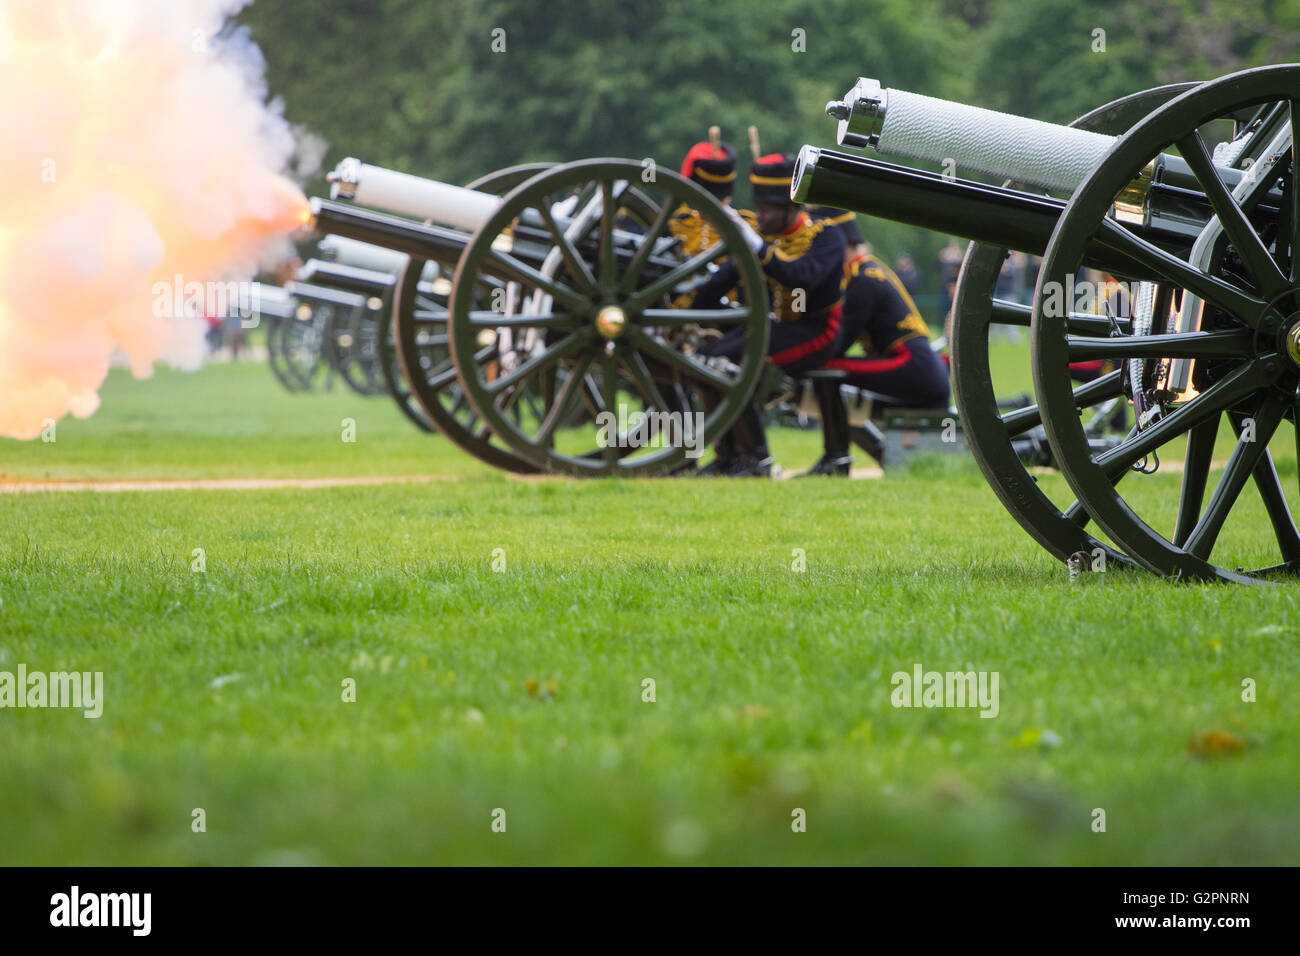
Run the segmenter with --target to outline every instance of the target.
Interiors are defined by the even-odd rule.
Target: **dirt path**
[[[48,491],[84,491],[107,492],[194,490],[257,490],[287,488],[303,489],[337,487],[382,485],[400,483],[427,483],[443,480],[454,480],[453,476],[419,475],[308,478],[223,478],[201,479],[105,479],[101,480],[51,479],[28,480],[0,477],[0,493],[24,493]]]
[[[441,481],[458,481],[460,476],[424,475],[303,478],[115,479],[22,479],[0,475],[0,494],[47,492],[117,492],[211,490],[260,490],[290,488],[301,489],[398,484],[424,484]],[[883,477],[883,473],[879,468],[868,466],[853,469],[851,477],[855,479],[873,479]],[[523,481],[583,480],[547,475],[515,475],[507,473],[507,477]],[[789,479],[798,473],[792,470],[778,475],[777,480]]]

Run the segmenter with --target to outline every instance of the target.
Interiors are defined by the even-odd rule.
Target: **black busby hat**
[[[847,245],[861,245],[864,241],[856,223],[856,216],[854,212],[827,206],[809,206],[806,211],[815,220],[823,220],[829,225],[839,228],[845,238]]]
[[[785,204],[796,204],[791,197],[791,185],[796,162],[796,155],[775,153],[757,158],[751,166],[750,181],[755,203],[778,205]]]
[[[687,154],[682,164],[681,175],[692,180],[719,199],[725,199],[733,194],[736,176],[737,155],[735,149],[725,142],[714,143],[705,141],[696,143]]]

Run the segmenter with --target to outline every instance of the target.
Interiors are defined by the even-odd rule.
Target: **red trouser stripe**
[[[1069,369],[1073,372],[1100,372],[1103,364],[1103,360],[1092,360],[1069,363]]]
[[[773,363],[779,366],[783,366],[794,362],[810,354],[830,346],[838,335],[842,310],[842,306],[836,305],[829,312],[825,330],[813,339],[798,345],[773,354],[770,357]]]
[[[826,369],[840,370],[852,373],[879,373],[896,371],[908,363],[912,357],[912,352],[902,343],[897,343],[890,350],[891,356],[887,358],[860,359],[840,358],[829,361],[825,364]]]

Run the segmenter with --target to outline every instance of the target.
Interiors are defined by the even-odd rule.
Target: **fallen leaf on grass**
[[[1212,731],[1199,736],[1193,734],[1188,741],[1188,750],[1193,756],[1215,758],[1238,754],[1244,749],[1245,743],[1242,739],[1226,731]]]
[[[1038,728],[1027,728],[1008,742],[1012,747],[1020,749],[1028,748],[1037,746],[1041,749],[1050,749],[1060,746],[1062,740],[1060,736],[1050,729]]]
[[[558,682],[553,679],[546,681],[544,685],[536,677],[530,677],[525,682],[524,687],[527,695],[544,700],[550,700],[558,695]]]

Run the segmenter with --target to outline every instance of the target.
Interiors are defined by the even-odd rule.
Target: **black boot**
[[[738,463],[727,473],[732,477],[770,477],[773,461],[766,445],[765,432],[762,420],[762,411],[757,401],[751,401],[743,409],[734,427],[738,457]]]
[[[738,465],[739,456],[734,428],[724,433],[715,444],[715,457],[710,464],[693,472],[700,477],[713,477],[726,476]]]
[[[847,409],[841,395],[839,381],[832,379],[816,379],[812,384],[819,407],[823,427],[824,454],[812,468],[798,477],[830,475],[848,475],[853,460],[849,453],[850,433]]]
[[[850,474],[853,459],[850,455],[836,456],[824,454],[809,470],[796,476],[802,478],[820,476],[846,476]]]

